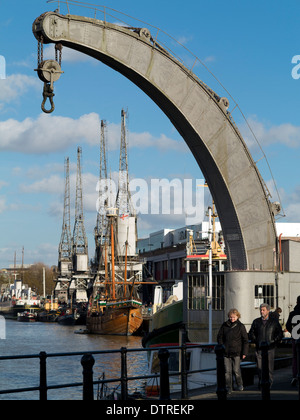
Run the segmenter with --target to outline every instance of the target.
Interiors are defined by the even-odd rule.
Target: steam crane
[[[106,214],[107,214],[108,198],[109,191],[108,184],[107,171],[106,148],[106,141],[105,137],[106,123],[102,119],[101,123],[100,144],[100,167],[99,180],[97,190],[98,188],[97,215],[97,219],[96,226],[94,231],[95,239],[95,260],[96,268],[99,269],[99,265],[104,262],[101,261],[104,242],[105,242],[107,234],[108,222]]]
[[[58,252],[58,276],[55,287],[55,297],[62,301],[67,301],[68,297],[68,291],[72,273],[72,245],[71,241],[70,220],[70,192],[69,169],[69,158],[67,157],[64,164],[65,170],[65,183],[64,202],[63,217],[62,232]]]
[[[82,189],[81,162],[82,151],[81,147],[78,147],[77,152],[77,166],[76,189],[75,212],[75,220],[73,233],[72,246],[73,274],[70,289],[71,299],[77,302],[86,301],[87,299],[87,295],[86,291],[88,286],[89,276],[88,249],[88,244],[84,224]]]

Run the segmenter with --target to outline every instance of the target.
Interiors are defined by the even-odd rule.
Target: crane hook
[[[44,113],[51,113],[54,111],[55,107],[53,100],[53,96],[55,96],[55,94],[54,94],[50,84],[45,82],[44,84],[43,93],[43,100],[41,105],[41,109],[42,109]],[[51,108],[47,110],[45,107],[45,104],[48,97],[49,99],[51,107]]]
[[[37,71],[39,78],[44,82],[43,97],[43,101],[41,107],[44,113],[52,113],[55,108],[53,100],[54,92],[53,94],[54,88],[54,82],[57,81],[62,73],[60,65],[57,61],[53,60],[46,60],[39,63],[38,68],[34,70]],[[45,104],[48,97],[51,105],[51,107],[49,110],[45,109]]]

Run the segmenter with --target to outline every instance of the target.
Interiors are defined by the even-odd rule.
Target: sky
[[[96,221],[97,183],[99,175],[99,159],[100,121],[105,119],[107,127],[108,168],[115,180],[119,164],[121,109],[128,110],[127,131],[130,179],[143,179],[150,185],[150,179],[193,180],[193,190],[195,195],[203,175],[180,135],[159,108],[142,91],[120,74],[91,58],[64,48],[62,54],[62,68],[64,72],[55,84],[55,111],[50,115],[43,114],[41,107],[43,85],[34,70],[37,65],[37,42],[32,33],[32,22],[43,12],[56,10],[57,3],[48,3],[43,0],[0,0],[0,268],[13,264],[15,251],[19,264],[24,246],[24,263],[44,262],[49,265],[57,264],[58,250],[62,226],[64,182],[64,161],[67,156],[70,160],[71,208],[71,230],[74,224],[74,212],[77,146],[82,147],[83,196],[85,221],[90,257],[94,256],[94,243],[93,232]],[[165,43],[191,68],[195,55],[203,63],[194,66],[193,72],[220,96],[227,96],[233,109],[236,102],[238,106],[232,114],[272,195],[272,201],[280,201],[283,209],[279,222],[300,222],[300,185],[299,168],[300,146],[300,68],[300,46],[298,29],[299,1],[259,0],[168,1],[105,0],[104,5],[112,16],[106,19],[115,24],[120,18],[130,25],[142,26],[130,16],[149,24],[152,35],[159,27],[158,40]],[[183,208],[182,214],[141,214],[138,219],[139,238],[163,228],[180,228],[186,223],[186,213]],[[93,16],[93,11],[69,5],[71,14]],[[260,145],[255,142],[238,110],[241,109]],[[44,46],[44,58],[54,58],[53,46]],[[203,201],[204,208],[211,203],[209,193],[205,190]],[[61,14],[67,14],[65,4],[61,1]],[[119,15],[116,11],[123,12],[126,16]]]

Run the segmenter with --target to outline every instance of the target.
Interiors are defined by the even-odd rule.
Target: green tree
[[[45,268],[45,285],[46,295],[50,295],[53,290],[55,285],[54,281],[55,275],[55,270],[44,264],[40,262],[34,264],[28,269],[24,270],[23,277],[23,283],[28,285],[30,287],[39,295],[43,295],[43,268]]]

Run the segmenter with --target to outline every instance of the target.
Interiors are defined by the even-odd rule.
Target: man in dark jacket
[[[270,316],[270,307],[267,303],[260,304],[260,311],[261,317],[254,320],[252,324],[251,328],[249,332],[249,338],[256,346],[256,356],[259,379],[260,384],[261,382],[262,356],[262,352],[261,347],[263,343],[268,345],[269,378],[270,386],[272,385],[273,381],[274,362],[275,352],[275,348],[276,344],[280,342],[283,336],[282,328],[278,321],[273,317]]]
[[[296,340],[293,336],[293,330],[299,322],[300,308],[300,296],[298,296],[297,299],[297,303],[292,312],[290,312],[289,317],[287,321],[286,326],[287,331],[291,333],[292,335],[292,347],[293,355],[292,368],[292,372],[293,376],[291,384],[296,387],[297,383],[298,370],[297,367],[297,355],[296,344]]]
[[[225,359],[224,357],[226,385],[228,395],[232,392],[233,373],[237,384],[238,390],[243,390],[243,385],[240,367],[240,361],[245,358],[248,352],[248,337],[245,326],[239,321],[240,313],[235,309],[231,309],[228,314],[228,320],[222,324],[217,337],[218,344],[224,345],[225,349]]]

